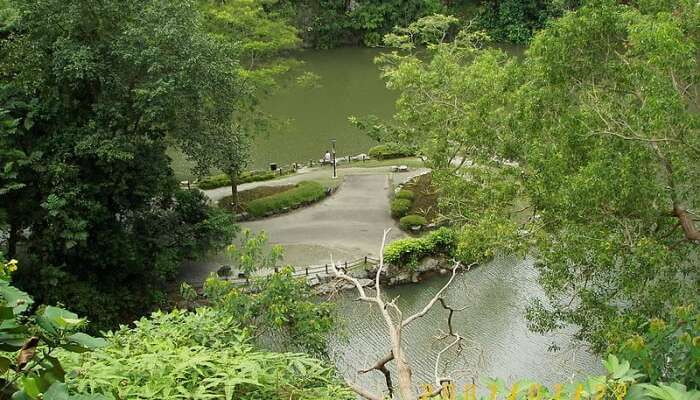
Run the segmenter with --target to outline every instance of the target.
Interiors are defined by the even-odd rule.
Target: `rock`
[[[290,208],[288,207],[284,207],[282,210],[282,212],[289,212]]]
[[[316,276],[314,276],[308,279],[308,284],[313,287],[316,286],[317,286],[321,283],[319,278]]]
[[[419,276],[420,278],[420,274],[416,272],[414,272],[411,277],[411,282],[414,283],[418,283],[420,281]]]
[[[398,172],[408,172],[409,170],[408,166],[404,165],[402,165],[398,167]]]
[[[430,223],[425,226],[427,230],[428,229],[431,230],[436,228],[437,226],[437,224],[435,223]]]
[[[397,172],[399,171],[399,167],[397,166],[390,166],[390,170],[393,172]]]
[[[438,269],[440,264],[438,260],[438,259],[430,257],[426,258],[417,266],[416,271],[421,273],[429,271],[434,271]]]
[[[411,229],[413,232],[419,232],[421,230],[421,226],[419,225],[415,226],[412,226]]]
[[[243,213],[236,214],[235,217],[236,220],[241,221],[247,220],[249,218],[249,214],[246,212],[241,212]]]
[[[220,277],[227,277],[231,275],[232,270],[231,266],[227,265],[222,265],[217,271],[217,275]]]
[[[369,160],[370,158],[369,156],[363,153],[353,156],[350,158],[355,161]]]

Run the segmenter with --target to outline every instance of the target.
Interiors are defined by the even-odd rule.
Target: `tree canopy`
[[[407,143],[420,145],[440,183],[442,209],[448,219],[462,227],[462,249],[490,247],[510,251],[528,248],[535,258],[547,299],[536,300],[528,312],[534,329],[547,332],[571,323],[578,325],[577,337],[586,340],[599,351],[632,335],[649,317],[667,317],[676,306],[697,303],[700,286],[698,226],[700,151],[697,50],[700,9],[696,3],[683,1],[627,5],[606,1],[595,1],[552,22],[534,38],[524,57],[518,58],[488,46],[485,34],[464,31],[449,41],[444,34],[455,21],[447,17],[428,17],[387,36],[387,43],[404,50],[386,55],[380,60],[388,87],[399,91],[397,127],[385,130]],[[419,43],[428,43],[429,58],[411,51]]]
[[[235,136],[233,121],[236,103],[230,100],[239,94],[238,64],[228,45],[209,36],[194,1],[171,2],[145,1],[75,1],[33,0],[13,3],[19,19],[0,47],[0,97],[5,118],[9,121],[0,138],[3,173],[0,183],[0,203],[9,218],[10,256],[14,256],[19,242],[30,261],[18,280],[21,285],[41,295],[40,301],[66,301],[91,319],[113,323],[138,314],[159,299],[158,281],[173,275],[181,259],[195,256],[213,245],[227,243],[231,233],[231,221],[217,211],[206,209],[204,196],[194,192],[178,192],[165,151],[169,143],[176,142],[186,151],[208,135]]]

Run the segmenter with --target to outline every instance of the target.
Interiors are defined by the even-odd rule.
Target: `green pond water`
[[[349,123],[348,116],[352,115],[360,117],[372,114],[388,119],[393,114],[395,94],[385,88],[373,59],[379,54],[379,50],[363,48],[341,48],[324,51],[311,51],[300,53],[299,59],[305,62],[304,69],[319,76],[319,86],[310,88],[290,87],[279,91],[264,103],[265,110],[285,123],[280,128],[258,138],[253,149],[253,163],[255,167],[265,167],[270,163],[287,164],[293,162],[306,162],[319,159],[330,146],[330,139],[336,139],[336,148],[338,156],[352,155],[365,152],[374,144],[372,140]]]
[[[268,168],[270,163],[285,165],[293,162],[306,163],[310,160],[318,161],[331,146],[330,139],[336,139],[336,149],[338,157],[365,153],[375,143],[362,132],[350,125],[347,118],[351,115],[361,117],[372,114],[387,119],[393,114],[396,95],[385,88],[384,82],[380,78],[378,67],[372,62],[381,50],[364,48],[340,48],[331,50],[299,52],[296,58],[304,62],[303,70],[316,74],[319,78],[315,85],[305,88],[298,85],[289,85],[277,91],[263,103],[263,109],[277,120],[272,130],[257,137],[253,147],[249,168],[254,169]],[[171,149],[170,153],[176,175],[180,179],[191,179],[195,176],[189,170],[190,164],[180,152]]]
[[[453,328],[469,341],[462,352],[448,351],[443,357],[439,369],[441,376],[446,370],[460,387],[475,382],[482,393],[486,391],[485,378],[500,378],[509,383],[522,379],[531,379],[551,387],[557,383],[566,383],[589,374],[597,374],[602,372],[599,358],[589,353],[586,348],[572,340],[570,329],[551,335],[541,335],[529,331],[524,315],[526,306],[531,298],[544,296],[536,280],[537,274],[530,259],[523,260],[510,257],[498,257],[493,261],[458,276],[446,295],[447,304],[455,308],[466,308],[453,317]],[[365,387],[381,391],[385,386],[382,374],[376,371],[358,375],[357,371],[373,365],[389,348],[385,324],[379,312],[367,304],[356,301],[357,295],[352,292],[345,292],[337,299],[339,318],[344,329],[329,341],[331,357],[342,374]],[[426,383],[434,382],[434,366],[437,354],[450,340],[437,341],[436,337],[447,330],[447,312],[437,304],[431,311],[408,327],[403,337],[408,359],[412,362],[414,381]],[[446,276],[438,276],[419,283],[383,289],[388,299],[398,298],[397,303],[401,308],[405,317],[419,311],[447,281]],[[547,351],[553,343],[561,349],[555,352]]]

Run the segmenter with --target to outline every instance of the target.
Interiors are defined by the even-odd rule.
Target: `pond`
[[[520,379],[532,379],[549,386],[591,373],[602,372],[599,358],[588,353],[583,347],[574,345],[569,332],[546,336],[533,333],[528,330],[524,315],[527,302],[534,296],[542,296],[542,291],[536,281],[537,273],[530,260],[518,260],[508,257],[502,257],[462,275],[453,284],[446,297],[450,306],[457,308],[467,306],[465,310],[454,316],[454,328],[473,343],[459,356],[454,353],[442,359],[451,360],[449,371],[459,371],[454,377],[460,386],[474,382],[478,384],[488,377],[498,377],[510,382]],[[364,303],[357,302],[355,293],[347,292],[338,299],[339,316],[344,326],[342,335],[332,339],[329,344],[332,357],[343,374],[367,387],[384,389],[383,375],[375,371],[356,377],[356,372],[374,364],[389,348],[383,320],[378,312]],[[435,337],[446,328],[446,312],[439,305],[408,328],[404,338],[407,355],[414,364],[414,382],[432,383],[435,357],[446,342],[437,343]],[[435,277],[419,284],[399,286],[385,290],[387,298],[397,298],[405,317],[421,309],[446,282],[448,277]],[[553,343],[561,349],[556,352],[547,351]]]
[[[337,139],[336,148],[339,156],[366,152],[375,143],[361,131],[349,124],[348,115],[363,117],[372,114],[382,118],[389,118],[393,114],[395,94],[386,89],[373,59],[381,52],[377,49],[361,48],[340,48],[323,51],[308,51],[301,53],[298,58],[305,62],[304,69],[319,76],[318,87],[305,88],[294,86],[280,90],[265,102],[263,106],[266,111],[285,123],[280,127],[258,138],[253,149],[253,165],[262,169],[272,162],[283,164],[319,159],[330,146],[330,139]]]
[[[375,115],[382,118],[390,118],[394,111],[395,94],[387,90],[373,61],[382,50],[356,47],[349,47],[322,51],[310,50],[301,52],[295,57],[304,62],[303,70],[316,74],[319,78],[315,85],[307,88],[296,85],[290,85],[277,91],[262,104],[263,109],[278,121],[271,131],[257,137],[253,146],[249,169],[267,169],[270,163],[282,165],[319,159],[331,147],[330,140],[336,139],[337,156],[353,155],[366,152],[374,143],[369,137],[349,123],[348,116],[360,117]],[[173,160],[173,167],[179,180],[193,179],[194,175],[189,170],[190,164],[179,151],[172,149],[168,152]]]

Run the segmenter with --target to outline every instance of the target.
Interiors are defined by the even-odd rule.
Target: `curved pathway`
[[[268,233],[271,244],[282,244],[285,249],[284,262],[299,267],[329,263],[331,256],[338,262],[366,256],[378,257],[384,228],[393,228],[389,239],[394,240],[405,236],[390,215],[389,198],[393,186],[429,170],[422,168],[403,173],[393,173],[386,167],[371,168],[345,168],[339,171],[344,182],[331,197],[311,206],[276,217],[241,223],[241,227],[257,232],[264,231]],[[191,282],[201,281],[227,261],[219,256],[204,262],[187,263],[183,265],[181,278]],[[240,191],[259,186],[282,185],[313,179],[328,178],[329,168],[320,168],[272,181],[252,183],[238,186]],[[204,191],[214,201],[228,194],[228,188]]]

